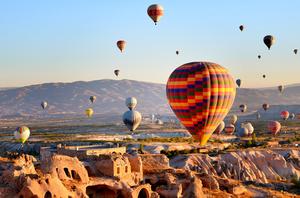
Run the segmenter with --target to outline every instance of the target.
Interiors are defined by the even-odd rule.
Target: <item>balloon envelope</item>
[[[41,102],[41,106],[44,110],[48,105],[48,103],[46,101],[43,101]]]
[[[258,55],[258,59],[261,59],[261,55]]]
[[[230,124],[236,125],[234,124],[236,123],[238,119],[237,115],[233,114],[234,115],[231,115],[229,120]]]
[[[265,102],[262,106],[262,107],[265,111],[269,109],[270,105],[266,103]]]
[[[29,128],[25,126],[20,126],[22,127],[19,127],[15,130],[14,135],[15,139],[20,142],[23,143],[25,143],[29,137],[30,136],[30,132]]]
[[[163,7],[157,4],[152,4],[154,5],[150,5],[147,10],[148,15],[154,22],[156,26],[157,23],[163,15],[164,14],[164,10]]]
[[[234,100],[236,91],[235,88],[235,84],[233,79],[226,69],[219,65],[214,63],[204,62],[193,62],[182,65],[173,71],[168,80],[166,90],[169,103],[173,111],[181,122],[194,137],[200,140],[200,145],[205,145],[211,135],[230,110]]]
[[[136,130],[136,128],[140,125],[142,118],[141,114],[137,111],[131,110],[127,111],[123,114],[123,121],[124,123],[130,131],[132,131]]]
[[[282,93],[284,89],[284,86],[283,85],[279,85],[278,88],[279,92]]]
[[[243,31],[244,30],[244,26],[242,25],[239,26],[240,31]]]
[[[114,73],[117,77],[119,75],[120,71],[121,70],[114,70]]]
[[[91,108],[89,108],[85,110],[85,113],[87,117],[92,117],[94,113],[93,109]]]
[[[293,50],[296,55],[298,51],[298,50],[299,49],[295,49]]]
[[[241,81],[242,80],[238,79],[237,78],[236,83],[238,86],[239,88],[241,85]]]
[[[247,110],[247,105],[245,104],[241,104],[239,107],[241,112],[246,112]]]
[[[287,120],[289,117],[289,112],[287,111],[282,111],[280,114],[280,115],[283,120]]]
[[[225,133],[229,135],[232,135],[233,134],[235,130],[235,126],[231,124],[227,125],[225,127]]]
[[[92,103],[94,103],[95,102],[97,97],[95,96],[90,96],[90,98],[89,98]]]
[[[125,49],[126,45],[126,41],[122,40],[118,40],[120,41],[117,41],[117,46],[122,53]]]
[[[275,135],[279,132],[281,128],[281,124],[277,121],[269,121],[267,127],[270,132],[274,135]]]
[[[272,35],[269,35],[265,36],[263,40],[265,44],[268,48],[270,51],[271,46],[275,43],[275,39]]]
[[[292,120],[296,117],[294,113],[292,113],[291,112],[290,117]]]
[[[254,128],[252,124],[249,122],[245,123],[242,123],[242,128],[247,128],[248,132],[249,136],[250,135],[254,132]]]
[[[128,110],[131,110],[135,108],[137,104],[137,99],[134,97],[128,97],[125,101],[126,106],[130,109]]]

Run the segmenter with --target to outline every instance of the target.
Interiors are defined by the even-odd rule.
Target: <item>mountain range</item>
[[[104,79],[88,82],[80,81],[69,83],[48,83],[15,88],[10,88],[0,89],[0,117],[4,118],[23,117],[33,116],[34,117],[56,117],[70,115],[78,116],[83,114],[86,108],[92,107],[97,115],[123,114],[127,109],[124,102],[127,97],[132,96],[136,97],[138,101],[137,110],[144,114],[149,114],[172,115],[172,111],[169,106],[166,98],[165,85],[161,84],[128,80],[116,80]],[[283,108],[287,108],[300,113],[300,84],[296,84],[286,87],[282,94],[274,87],[261,89],[237,88],[237,95],[231,112],[239,112],[238,107],[241,104],[247,104],[249,112],[260,110],[263,103],[268,103],[271,105],[270,112],[272,115],[272,104],[278,112]],[[45,111],[40,106],[42,100],[46,100],[49,104]],[[97,97],[96,101],[92,104],[88,98],[93,95]]]

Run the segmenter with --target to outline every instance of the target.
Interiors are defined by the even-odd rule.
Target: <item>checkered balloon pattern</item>
[[[214,63],[204,62],[191,62],[178,67],[170,76],[168,80],[166,90],[169,103],[172,109],[180,121],[195,138],[200,140],[200,145],[205,145],[209,138],[216,128],[225,117],[233,104],[236,92],[235,83],[233,79],[226,69],[219,65]]]

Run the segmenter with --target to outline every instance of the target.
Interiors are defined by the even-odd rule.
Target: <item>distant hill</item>
[[[69,83],[50,83],[0,90],[0,117],[5,118],[33,116],[37,117],[41,116],[45,117],[52,116],[76,115],[83,114],[84,110],[89,107],[93,108],[96,114],[110,115],[121,114],[127,109],[124,103],[125,98],[131,96],[135,96],[138,100],[137,110],[144,114],[152,114],[170,115],[172,112],[167,102],[165,91],[165,85],[161,84],[152,83],[129,80],[111,80],[105,79],[95,81],[85,82],[81,81]],[[237,88],[237,95],[232,112],[238,112],[238,106],[243,103],[248,105],[249,112],[253,112],[261,108],[261,103],[267,103],[277,106],[275,111],[279,111],[283,108],[288,108],[292,107],[294,112],[300,112],[300,84],[286,87],[282,95],[276,88],[256,89],[251,89]],[[40,104],[42,100],[47,100],[49,104],[49,108],[43,112]],[[92,94],[98,97],[94,104],[90,103],[89,98]],[[272,115],[272,109],[271,105],[269,113]]]

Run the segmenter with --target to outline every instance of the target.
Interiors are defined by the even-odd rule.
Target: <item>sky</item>
[[[113,69],[120,69],[120,79],[129,79],[160,83],[166,83],[171,72],[177,67],[188,62],[201,61],[208,61],[217,63],[227,68],[234,78],[242,78],[242,87],[265,87],[289,84],[300,83],[299,75],[300,71],[300,54],[294,55],[293,48],[300,48],[300,0],[253,0],[249,1],[233,0],[191,0],[187,1],[179,0],[162,0],[158,1],[138,0],[123,1],[111,0],[28,0],[24,1],[16,0],[2,0],[0,4],[0,87],[12,87],[51,82],[61,82],[86,81],[104,79],[117,79],[113,73]],[[148,16],[147,11],[148,6],[157,3],[164,7],[165,14],[156,26]],[[276,42],[269,52],[263,41],[263,37],[270,34],[276,38]],[[121,39],[128,41],[125,52],[121,54],[116,45],[116,41]],[[245,27],[244,31],[240,32],[239,27],[242,23]],[[176,49],[180,51],[179,57],[175,53]],[[259,61],[257,57],[259,53],[262,57]],[[266,73],[266,79],[261,78]]]

